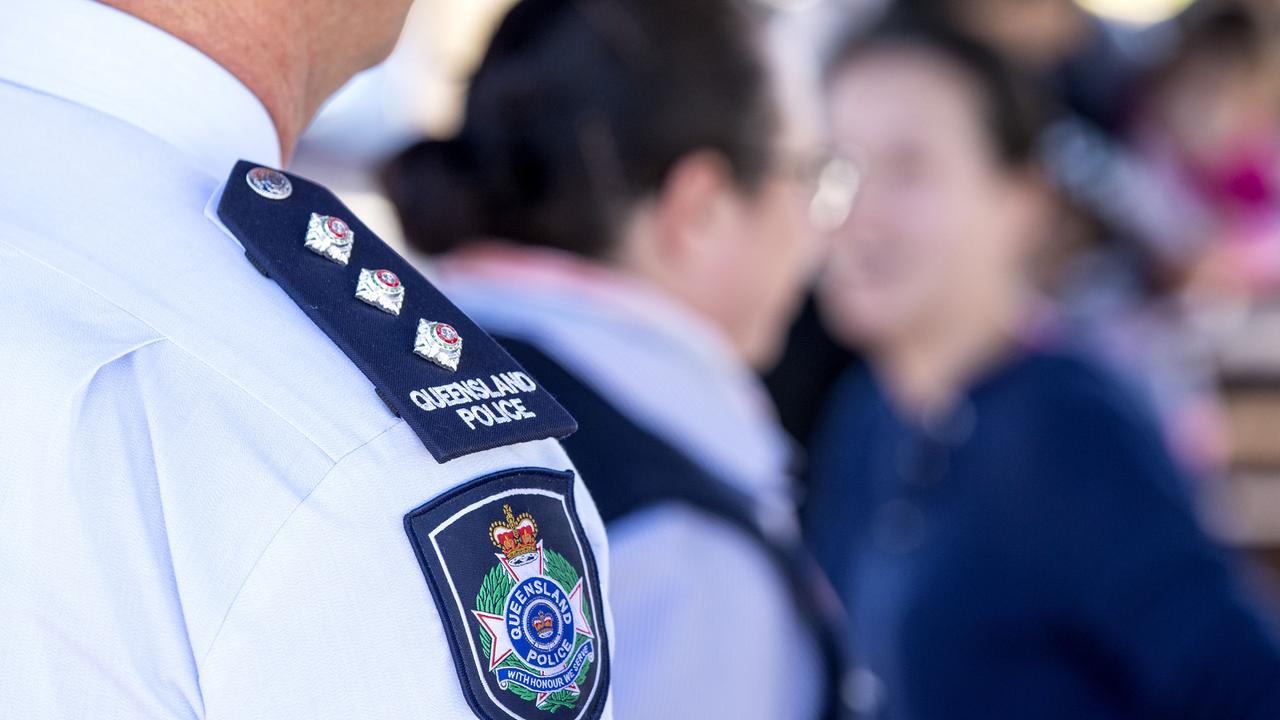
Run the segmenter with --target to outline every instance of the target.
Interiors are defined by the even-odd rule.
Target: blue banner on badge
[[[520,469],[487,476],[416,509],[405,517],[406,529],[449,634],[463,690],[476,713],[487,720],[544,718],[553,713],[574,720],[596,720],[603,711],[609,683],[609,658],[596,564],[573,504],[574,474],[541,469]]]

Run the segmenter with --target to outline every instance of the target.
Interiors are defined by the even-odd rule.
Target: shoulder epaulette
[[[249,262],[284,291],[372,382],[375,390],[392,411],[404,419],[437,461],[444,462],[475,452],[537,439],[566,437],[577,428],[574,419],[514,359],[409,264],[365,226],[328,189],[295,176],[241,160],[233,169],[218,207],[218,217],[243,246]]]

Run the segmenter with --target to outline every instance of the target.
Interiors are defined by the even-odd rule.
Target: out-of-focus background
[[[1280,2],[1259,0],[911,0],[937,9],[946,6],[956,22],[1000,51],[1041,89],[1054,118],[1042,140],[1042,154],[1062,201],[1038,278],[1043,289],[1156,406],[1176,454],[1201,478],[1205,518],[1219,537],[1280,572]],[[400,236],[391,207],[376,189],[376,170],[388,155],[424,135],[447,137],[457,129],[468,79],[495,25],[514,0],[417,0],[400,46],[385,64],[358,77],[332,101],[304,138],[292,169],[329,185],[372,227],[394,244]],[[878,0],[755,0],[778,11],[771,37],[786,54],[792,77],[786,91],[799,104],[814,88],[815,71],[834,29],[883,8]],[[799,437],[806,432],[805,418],[783,417]]]

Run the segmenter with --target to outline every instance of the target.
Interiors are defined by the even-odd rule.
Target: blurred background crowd
[[[1078,338],[1098,352],[1157,410],[1175,454],[1196,476],[1204,519],[1219,537],[1272,567],[1280,567],[1280,80],[1280,6],[1262,0],[901,0],[897,3],[956,27],[997,51],[1020,75],[1039,114],[1035,152],[1048,200],[1032,270],[1036,287]],[[470,76],[511,0],[418,0],[399,47],[388,63],[355,79],[330,105],[305,137],[294,168],[328,184],[385,237],[395,243],[403,234],[376,178],[387,158],[420,136],[447,137],[458,132]],[[773,13],[770,34],[784,67],[783,96],[793,109],[825,124],[819,104],[822,65],[841,33],[886,11],[884,0],[758,0]],[[865,352],[823,323],[819,302],[809,301],[796,323],[785,355],[767,376],[785,426],[800,443],[808,443],[836,377]],[[864,169],[853,156],[846,176],[827,179],[856,186]]]
[[[746,0],[747,15],[764,19],[761,45],[719,5],[582,5],[571,15],[552,2],[418,0],[396,54],[339,94],[304,138],[293,168],[333,187],[370,225],[409,254],[491,333],[540,346],[523,363],[558,357],[590,382],[549,387],[579,416],[599,391],[638,426],[587,424],[565,444],[609,522],[618,633],[644,639],[620,646],[619,705],[660,708],[640,674],[683,658],[690,678],[706,664],[649,628],[707,623],[694,592],[737,582],[726,560],[688,559],[688,598],[662,589],[685,540],[709,532],[707,524],[629,523],[619,477],[701,476],[698,465],[734,479],[761,504],[797,510],[808,543],[852,615],[847,643],[875,674],[845,676],[841,692],[855,705],[897,695],[901,717],[955,717],[951,702],[1017,716],[1060,695],[1062,717],[1098,717],[1120,697],[1145,718],[1157,707],[1213,716],[1270,717],[1244,695],[1274,691],[1278,655],[1257,605],[1280,609],[1273,578],[1280,558],[1280,6],[1264,0]],[[701,631],[731,635],[791,612],[761,584],[750,613]],[[643,465],[670,445],[693,458],[642,476]],[[760,639],[784,654],[793,632]],[[989,648],[997,637],[1017,638],[1009,654]],[[757,402],[756,371],[776,408]],[[1022,675],[1024,699],[999,688]],[[651,457],[619,458],[652,440]],[[1243,594],[1231,571],[1242,558]],[[744,713],[771,706],[763,694]]]

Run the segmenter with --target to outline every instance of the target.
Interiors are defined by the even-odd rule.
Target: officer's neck
[[[304,2],[272,3],[269,10],[254,9],[247,3],[230,0],[223,2],[186,2],[170,0],[102,0],[106,3],[147,22],[200,50],[236,77],[263,103],[276,128],[283,160],[287,163],[300,136],[325,99],[339,88],[356,69],[337,68],[334,61],[313,56],[324,44],[316,36],[316,29],[308,25]]]

